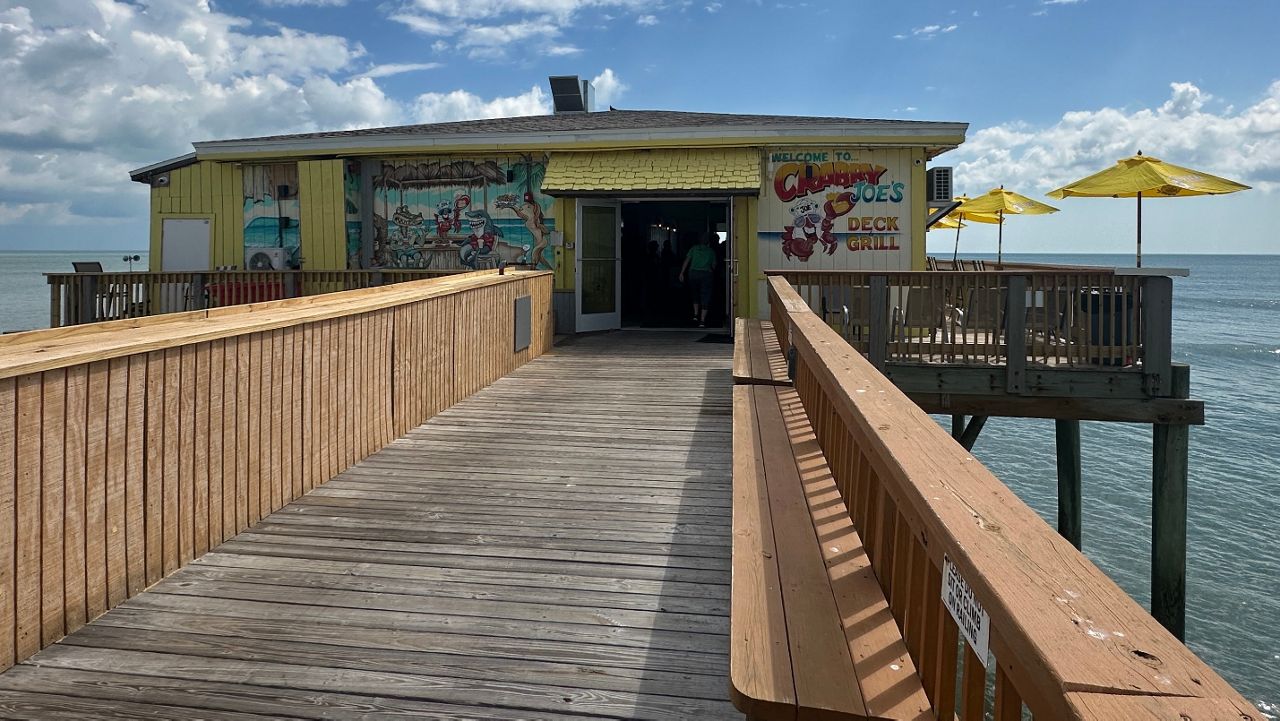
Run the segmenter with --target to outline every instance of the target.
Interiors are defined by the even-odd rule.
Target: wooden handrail
[[[1005,367],[1007,392],[1016,394],[1024,391],[1026,369],[1105,369],[1110,372],[1140,374],[1148,396],[1169,396],[1171,389],[1172,280],[1167,276],[1124,274],[1111,269],[1060,270],[948,271],[843,271],[799,270],[765,271],[770,278],[787,278],[803,301],[883,370],[886,362]]]
[[[0,671],[22,660],[142,590],[470,394],[549,349],[552,337],[550,272],[483,273],[191,313],[26,332],[0,338],[0,590]],[[530,343],[517,349],[513,337],[518,322]]]
[[[485,286],[519,282],[530,277],[550,275],[550,271],[512,271],[500,276],[496,271],[481,271],[473,273],[397,284],[386,287],[337,292],[291,299],[135,319],[128,319],[54,329],[28,331],[0,336],[0,379],[75,364],[146,352],[247,333],[272,330],[310,322],[381,309]]]
[[[1019,720],[1023,703],[1038,718],[1132,718],[1140,707],[1158,712],[1152,716],[1177,719],[1183,704],[1194,698],[1197,710],[1213,709],[1223,718],[1263,718],[1243,697],[1174,637],[1091,562],[1065,540],[813,312],[795,309],[800,297],[783,277],[769,278],[769,294],[779,337],[795,355],[795,385],[838,483],[845,506],[864,541],[879,580],[940,718],[982,719],[987,679],[971,650],[957,651],[957,626],[941,601],[943,558],[954,564],[990,618],[990,648],[998,665],[995,677],[996,719]],[[964,670],[959,698],[954,687],[958,667]]]
[[[50,288],[50,326],[55,327],[271,301],[467,273],[467,269],[394,269],[318,270],[243,270],[44,273]]]

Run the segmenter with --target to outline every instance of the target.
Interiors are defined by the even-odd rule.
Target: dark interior
[[[622,203],[622,323],[624,327],[668,328],[696,327],[692,293],[678,278],[686,254],[701,235],[718,230],[727,231],[727,203],[705,201],[644,201]],[[726,297],[727,268],[725,260],[728,242],[712,244],[718,258],[713,275],[712,297],[707,316],[707,328],[727,328]]]

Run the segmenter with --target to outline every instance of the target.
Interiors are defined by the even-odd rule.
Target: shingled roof
[[[736,140],[739,144],[764,145],[799,141],[862,142],[924,144],[929,158],[963,143],[966,123],[811,116],[711,113],[653,110],[609,110],[600,112],[555,114],[214,140],[194,143],[196,154],[167,160],[131,172],[132,180],[149,183],[153,175],[202,160],[220,160],[269,157],[277,153],[294,157],[339,155],[358,149],[364,153],[429,152],[435,148],[502,147],[533,148],[555,145],[582,147],[628,144],[637,147],[688,144],[729,145]]]
[[[907,127],[937,125],[926,121],[867,119],[832,117],[713,113],[652,110],[611,110],[599,112],[525,116],[426,124],[255,137],[210,142],[241,143],[298,140],[354,138],[394,135],[460,136],[469,135],[610,131],[724,127],[774,127],[791,129],[845,127],[853,129],[871,125],[891,125]]]

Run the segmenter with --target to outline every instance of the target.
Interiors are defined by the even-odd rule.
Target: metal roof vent
[[[592,112],[593,108],[594,92],[590,82],[586,80],[579,80],[578,76],[550,76],[549,81],[552,93],[554,114]]]

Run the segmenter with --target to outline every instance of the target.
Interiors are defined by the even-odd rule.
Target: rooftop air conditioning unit
[[[935,167],[929,169],[926,174],[926,185],[927,203],[933,205],[950,204],[954,195],[952,167]]]
[[[286,269],[288,251],[284,248],[261,247],[263,248],[252,248],[247,250],[245,264],[247,270],[261,271]]]
[[[594,112],[594,92],[589,80],[581,80],[576,76],[550,76],[549,81],[552,93],[553,107],[554,114]]]

